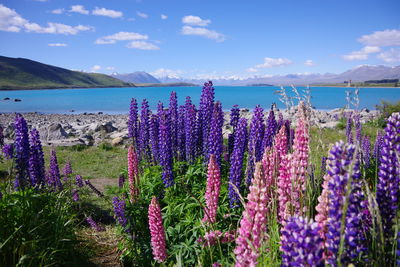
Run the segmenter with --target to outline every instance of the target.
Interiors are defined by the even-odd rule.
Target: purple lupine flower
[[[29,152],[29,145],[28,128],[27,124],[25,120],[21,114],[17,113],[15,119],[15,143],[14,141],[16,171],[17,171],[14,184],[15,189],[22,188],[26,185],[27,181],[28,170]]]
[[[361,146],[362,142],[362,127],[360,119],[360,115],[358,112],[354,117],[354,122],[356,134],[356,143]]]
[[[239,196],[236,191],[235,187],[240,193],[243,160],[244,156],[246,147],[247,125],[247,119],[243,118],[240,118],[238,125],[236,129],[234,140],[235,139],[233,152],[230,159],[230,173],[229,177],[230,181],[228,188],[229,192],[230,207],[237,207],[240,202]]]
[[[113,197],[113,201],[114,213],[118,222],[126,232],[129,232],[129,229],[126,228],[128,221],[126,216],[125,213],[126,204],[124,199],[120,200],[119,199],[118,197]]]
[[[58,163],[56,152],[53,148],[51,151],[50,158],[49,174],[49,178],[48,181],[50,186],[54,187],[54,189],[59,188],[59,190],[62,190],[62,185],[60,177],[60,173]]]
[[[324,247],[323,240],[319,234],[320,228],[317,223],[302,217],[294,216],[289,218],[286,224],[282,230],[281,239],[282,261],[282,266],[325,266],[323,256],[323,249]]]
[[[6,159],[10,159],[14,158],[14,145],[12,144],[4,144],[2,151],[4,156]]]
[[[264,121],[263,109],[258,105],[254,109],[253,115],[250,126],[250,133],[248,141],[248,151],[247,174],[247,185],[250,185],[252,179],[254,175],[254,169],[255,163],[261,160],[263,153],[262,145],[264,133],[264,125],[263,121]]]
[[[239,105],[234,105],[232,109],[231,108],[230,119],[230,124],[232,127],[232,132],[228,137],[228,152],[229,156],[231,155],[234,148],[234,139],[235,131],[239,122],[240,114],[240,110],[238,106]]]
[[[85,183],[94,193],[100,197],[104,197],[104,194],[97,189],[90,181],[91,180],[86,179],[88,180],[85,180]]]
[[[374,145],[373,156],[375,159],[379,159],[380,155],[380,152],[384,141],[382,132],[380,130],[377,134],[376,139]]]
[[[223,140],[222,129],[224,120],[221,103],[217,101],[214,105],[214,108],[211,120],[211,125],[208,137],[208,153],[206,159],[207,160],[208,160],[210,155],[213,154],[219,166],[221,166],[221,158],[223,150]]]
[[[98,232],[100,232],[105,230],[104,227],[101,226],[96,223],[91,216],[88,216],[86,219],[87,223],[91,226],[91,228]]]
[[[399,205],[399,191],[400,163],[398,159],[400,152],[400,113],[393,113],[389,118],[385,130],[384,141],[381,148],[379,159],[380,163],[379,167],[377,187],[376,194],[376,198],[379,208],[382,220],[384,234],[388,241],[393,235],[392,227],[395,222],[394,222]]]
[[[68,160],[65,165],[63,169],[63,173],[67,178],[71,173],[72,175],[73,170],[72,172],[71,162]]]
[[[201,133],[203,145],[203,154],[206,156],[208,152],[208,136],[210,129],[210,122],[212,117],[214,105],[214,89],[213,85],[211,81],[204,83],[200,100],[199,113],[199,134],[201,130]]]
[[[150,140],[152,155],[152,159],[154,163],[157,163],[159,160],[159,146],[158,142],[159,130],[159,119],[158,115],[153,114],[151,117],[150,124]]]
[[[76,180],[76,184],[78,187],[82,187],[84,186],[83,181],[81,175],[76,175],[75,180]]]
[[[273,109],[273,107],[272,106],[268,116],[265,129],[265,133],[264,135],[262,148],[265,149],[265,147],[272,147],[274,139],[274,137],[277,132],[277,121],[276,121]]]
[[[179,152],[178,145],[178,130],[179,126],[178,113],[178,104],[176,92],[172,91],[170,95],[169,114],[170,119],[171,123],[171,140],[172,150],[174,154],[173,156],[176,158],[178,157],[178,150]]]
[[[128,137],[132,139],[135,146],[137,149],[137,144],[139,135],[139,131],[138,114],[138,108],[137,101],[134,97],[133,99],[132,97],[130,105],[130,109],[128,123]]]
[[[366,248],[362,220],[363,218],[362,213],[365,208],[365,197],[362,188],[362,184],[359,160],[356,156],[355,145],[351,144],[346,144],[342,141],[335,144],[330,151],[329,163],[327,167],[328,173],[331,177],[328,183],[328,210],[326,242],[326,246],[328,253],[328,263],[334,266],[339,262],[346,266],[350,263],[354,263],[360,255],[365,253]],[[340,259],[339,254],[340,241],[343,234],[344,238],[343,250]]]
[[[326,172],[326,165],[327,157],[323,156],[321,159],[321,168],[320,166],[321,172],[321,176],[323,176]]]
[[[346,127],[346,131],[347,143],[348,143],[352,144],[353,142],[352,125],[352,115],[350,112],[347,116]]]
[[[30,144],[29,167],[29,174],[30,182],[32,186],[39,186],[44,184],[45,176],[45,165],[43,152],[41,143],[39,133],[36,129],[30,130],[30,136],[29,140]]]
[[[147,100],[143,98],[141,113],[140,129],[139,140],[139,157],[148,161],[150,160],[151,156],[149,140],[149,131],[150,125],[149,127],[150,114],[149,105]]]
[[[178,156],[179,160],[184,161],[186,158],[186,136],[185,138],[186,132],[185,125],[186,113],[186,109],[184,105],[183,105],[179,107],[178,127],[177,130],[177,144]]]
[[[157,114],[160,115],[164,110],[164,106],[162,102],[160,100],[157,105]]]
[[[280,111],[278,114],[277,130],[277,133],[280,129],[285,123],[283,116],[283,115]]]
[[[365,167],[365,168],[369,168],[370,164],[371,150],[370,140],[369,136],[364,136],[364,137],[362,140],[362,151],[363,163]]]
[[[119,181],[118,182],[119,188],[123,188],[125,181],[125,176],[124,175],[120,175],[119,177]]]
[[[196,131],[196,111],[195,106],[191,103],[191,99],[188,95],[188,97],[186,97],[185,112],[185,142],[186,158],[189,162],[193,162],[195,157],[195,152],[196,154],[195,147],[196,141],[195,137]]]
[[[0,124],[0,147],[1,149],[4,145],[4,137],[3,128]]]
[[[74,202],[78,202],[80,200],[79,195],[79,191],[77,189],[73,189],[72,194],[72,198]]]
[[[163,111],[160,118],[159,133],[159,152],[160,164],[163,168],[162,179],[165,187],[169,187],[173,185],[174,179],[172,168],[173,161],[172,156],[171,144],[170,125],[170,120],[167,111]]]

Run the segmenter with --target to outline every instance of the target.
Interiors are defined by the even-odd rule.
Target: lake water
[[[128,113],[130,100],[132,98],[136,98],[140,103],[144,97],[149,101],[151,109],[156,109],[158,101],[162,101],[165,107],[169,105],[169,96],[171,91],[177,91],[179,104],[183,104],[186,96],[190,96],[194,104],[198,105],[201,92],[201,87],[138,87],[134,88],[107,88],[85,89],[63,89],[41,90],[0,91],[0,112],[29,112],[52,113],[70,113],[73,109],[75,113],[90,112],[101,112],[111,114],[119,114]],[[275,93],[280,87],[247,87],[215,86],[215,92],[216,100],[222,101],[223,110],[229,110],[233,105],[237,104],[242,108],[252,108],[259,103],[262,107],[267,108],[274,102],[281,108],[285,107],[279,100],[279,95]],[[352,90],[354,93],[354,88],[316,87],[311,87],[312,104],[315,108],[324,110],[345,107],[346,105],[346,95],[345,91]],[[375,105],[378,104],[383,100],[394,101],[400,100],[400,88],[361,88],[359,91],[360,108],[375,109]],[[305,87],[297,87],[298,91],[301,92]],[[13,102],[15,98],[21,99],[21,102]],[[287,91],[292,95],[291,89],[288,86]],[[12,99],[5,102],[6,96]]]

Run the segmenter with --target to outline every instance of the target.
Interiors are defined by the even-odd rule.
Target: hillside
[[[13,58],[0,56],[0,90],[36,89],[42,89],[46,88],[50,89],[55,88],[81,88],[104,87],[129,87],[134,85],[103,74],[93,73],[87,73],[75,71],[49,65],[23,58]]]
[[[132,83],[159,83],[161,82],[154,77],[146,72],[142,71],[134,71],[136,72],[122,74],[116,73],[111,74],[111,76],[122,81]]]

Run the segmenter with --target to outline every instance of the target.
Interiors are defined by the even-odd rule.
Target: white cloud
[[[124,41],[128,40],[132,41],[133,40],[147,40],[148,38],[148,36],[133,32],[119,32],[112,35],[106,36],[99,38],[94,42],[97,44],[113,44],[117,42],[118,41]]]
[[[188,15],[190,16],[185,16],[182,18],[182,22],[185,24],[193,25],[198,26],[206,26],[211,23],[211,20],[204,20],[201,18],[197,16],[196,16]]]
[[[359,37],[358,41],[365,45],[374,46],[396,46],[400,45],[400,30],[392,30],[386,29],[388,30],[381,31],[377,31],[369,35],[363,35],[360,39]]]
[[[91,68],[91,72],[96,72],[101,69],[101,66],[99,65],[95,65]]]
[[[150,73],[152,75],[158,78],[168,77],[173,78],[180,78],[183,73],[183,71],[179,70],[174,70],[162,68],[156,70],[155,71]]]
[[[85,6],[80,5],[73,5],[69,11],[70,12],[78,13],[86,15],[90,14],[88,13],[90,12],[83,7]]]
[[[264,58],[264,63],[256,65],[255,68],[259,69],[260,68],[268,68],[284,66],[289,65],[293,63],[292,61],[286,58],[271,58],[268,57]]]
[[[105,70],[110,70],[111,71],[115,70],[115,67],[110,66],[105,68],[107,69]]]
[[[64,24],[49,22],[46,27],[40,26],[39,24],[30,22],[22,17],[14,10],[8,8],[0,3],[0,31],[16,32],[20,32],[22,30],[29,32],[43,33],[54,34],[75,35],[81,31],[87,31],[93,29],[93,27],[89,26],[80,25],[76,26],[72,26]]]
[[[344,59],[348,61],[359,60],[364,60],[368,59],[368,54],[381,52],[380,51],[380,48],[377,46],[365,46],[365,47],[358,51],[354,51],[349,54],[343,56],[343,60]]]
[[[119,11],[103,8],[96,7],[92,12],[93,15],[104,16],[105,16],[112,18],[118,18],[123,16],[123,13]]]
[[[312,61],[314,60],[309,60],[311,59],[307,60],[304,62],[305,67],[306,66],[313,66],[316,64]]]
[[[137,11],[136,14],[140,17],[145,19],[148,18],[148,15],[144,13]]]
[[[258,69],[252,67],[250,68],[249,68],[245,71],[249,72],[253,72],[251,73],[258,72]]]
[[[62,8],[58,8],[60,9],[55,9],[51,11],[49,11],[53,14],[60,14],[64,13],[65,10]]]
[[[183,26],[181,32],[184,35],[195,35],[204,37],[210,39],[212,39],[218,42],[222,42],[225,40],[225,36],[224,35],[213,30],[210,30],[205,28],[199,27]]]
[[[169,17],[167,15],[161,14],[161,19],[165,20]]]
[[[379,54],[377,57],[378,58],[388,63],[395,63],[400,62],[400,49],[394,48],[392,48],[387,51],[385,51]]]
[[[157,50],[161,49],[157,46],[151,43],[144,41],[132,41],[134,42],[130,42],[127,46],[129,48],[133,48],[143,50]]]
[[[68,45],[64,43],[49,43],[48,46],[53,47],[65,47]]]

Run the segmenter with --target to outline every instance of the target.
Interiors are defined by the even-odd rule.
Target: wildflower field
[[[232,107],[229,126],[225,126],[222,104],[214,99],[214,87],[210,81],[203,88],[198,107],[187,97],[184,105],[178,106],[177,95],[172,91],[169,105],[158,104],[157,112],[151,113],[147,100],[142,100],[140,108],[136,99],[132,99],[128,118],[129,144],[127,148],[118,148],[118,155],[123,150],[125,166],[120,169],[119,185],[100,190],[83,174],[73,168],[81,163],[69,153],[70,162],[63,157],[64,167],[60,170],[58,155],[65,153],[59,148],[42,148],[38,130],[29,129],[21,113],[15,116],[14,144],[4,144],[2,130],[0,125],[1,166],[0,173],[0,266],[46,266],[50,265],[91,266],[82,244],[79,229],[90,227],[96,232],[113,232],[118,244],[118,261],[125,266],[400,266],[400,113],[386,114],[382,128],[370,122],[362,125],[357,109],[344,114],[345,129],[320,129],[312,125],[313,110],[308,96],[299,96],[292,119],[284,119],[281,113],[271,108],[266,116],[261,106],[255,106],[250,120],[243,117],[238,106]],[[49,159],[45,160],[44,150],[49,151]],[[107,153],[117,153],[113,147]],[[78,153],[89,155],[89,150]],[[223,135],[228,128],[230,135]]]

